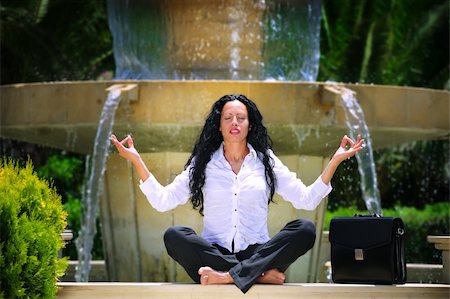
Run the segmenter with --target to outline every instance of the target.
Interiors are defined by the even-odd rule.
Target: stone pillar
[[[450,235],[446,235],[448,236],[428,236],[427,238],[428,242],[433,243],[436,249],[442,251],[442,259],[443,267],[442,274],[441,279],[442,277],[442,282],[449,284],[450,282]]]

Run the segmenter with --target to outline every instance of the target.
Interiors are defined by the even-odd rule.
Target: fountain
[[[113,130],[119,138],[131,133],[135,140],[135,144],[154,175],[163,183],[168,183],[183,168],[195,139],[213,102],[224,94],[244,93],[258,104],[275,145],[275,150],[286,165],[307,183],[311,183],[320,174],[338,145],[342,136],[348,132],[345,108],[342,101],[344,88],[355,92],[362,108],[371,134],[374,149],[416,140],[440,138],[449,134],[449,92],[407,87],[323,83],[314,81],[318,66],[303,67],[298,48],[288,52],[282,47],[298,43],[299,35],[288,33],[284,26],[300,25],[304,23],[318,24],[317,1],[275,1],[270,5],[264,1],[210,1],[192,1],[192,9],[183,1],[171,1],[154,4],[155,19],[147,20],[143,34],[149,34],[149,26],[153,24],[159,33],[150,35],[156,40],[148,41],[158,47],[151,60],[143,65],[138,61],[149,46],[145,45],[132,55],[124,47],[141,40],[128,35],[131,40],[122,44],[122,49],[115,49],[115,55],[123,58],[123,63],[118,63],[118,80],[97,82],[67,82],[18,84],[1,87],[0,137],[27,141],[86,154],[92,153],[99,120],[109,88],[113,86],[120,91],[120,103],[116,113]],[[113,281],[190,281],[185,272],[167,256],[161,239],[166,227],[176,224],[186,225],[201,231],[201,217],[187,205],[163,214],[153,210],[137,187],[138,179],[131,165],[113,153],[108,157],[100,209],[109,278]],[[317,225],[317,234],[320,240],[326,201],[315,211],[299,211],[277,198],[277,204],[271,206],[269,220],[271,234],[279,230],[289,219],[303,217],[313,220]],[[288,269],[288,281],[303,282],[316,282],[319,262],[320,241],[313,249]],[[114,19],[132,18],[135,27],[144,8],[128,12],[120,7],[124,2],[115,1],[119,7],[108,7],[112,15],[122,12],[135,14]],[[141,77],[128,74],[127,69],[146,69]],[[294,67],[284,64],[286,57],[278,53],[293,55]],[[210,40],[198,39],[202,30],[213,33]],[[301,4],[306,6],[305,19],[297,17]],[[305,55],[317,62],[319,55],[304,50]],[[255,26],[245,24],[244,12],[249,23]],[[203,10],[203,6],[215,8]]]

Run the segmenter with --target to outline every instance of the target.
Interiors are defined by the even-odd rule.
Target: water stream
[[[103,181],[103,177],[106,167],[106,163],[110,143],[109,139],[111,135],[115,115],[120,99],[121,92],[120,89],[112,89],[108,95],[101,114],[99,123],[96,134],[91,163],[88,155],[86,159],[86,174],[90,173],[87,177],[83,189],[81,227],[78,237],[75,242],[78,254],[78,263],[76,270],[75,278],[77,282],[85,282],[89,281],[89,275],[91,268],[92,250],[94,237],[96,233],[96,217],[99,206],[99,199],[102,192]]]
[[[242,80],[315,81],[317,77],[320,54],[321,0],[260,0],[248,1],[244,0],[226,1],[150,1],[128,0],[107,0],[108,20],[113,39],[113,50],[116,66],[115,79],[194,80]]]
[[[355,141],[359,133],[364,140],[365,144],[365,148],[355,156],[358,163],[358,170],[360,174],[361,182],[361,190],[364,201],[369,214],[382,214],[381,204],[373,155],[372,142],[367,124],[365,120],[365,115],[354,94],[351,90],[343,88],[341,94],[342,103],[345,109],[346,123],[350,137]]]

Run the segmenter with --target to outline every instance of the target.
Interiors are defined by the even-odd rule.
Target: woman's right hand
[[[113,143],[117,149],[119,153],[119,155],[132,162],[142,181],[146,181],[150,175],[150,173],[148,169],[137,150],[135,148],[131,136],[129,135],[120,142],[115,135],[111,135],[110,139]]]
[[[120,142],[115,135],[111,135],[110,139],[115,146],[118,151],[119,155],[128,160],[132,162],[137,162],[140,158],[140,156],[134,146],[133,141],[130,135],[129,135],[124,139]]]

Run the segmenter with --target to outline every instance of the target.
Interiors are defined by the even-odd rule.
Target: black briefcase
[[[403,221],[399,218],[389,217],[356,215],[352,217],[336,217],[331,220],[330,227],[329,238],[331,245],[331,255],[332,277],[333,282],[340,283],[390,284],[404,284],[406,281],[406,266],[404,254],[404,228]]]

